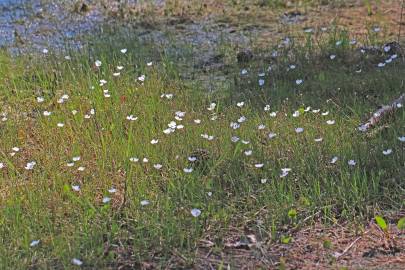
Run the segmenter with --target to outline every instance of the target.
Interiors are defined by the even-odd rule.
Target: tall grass
[[[194,251],[199,239],[210,236],[218,246],[230,226],[244,226],[278,242],[280,236],[271,233],[284,225],[292,226],[288,213],[292,208],[297,211],[296,225],[307,217],[321,218],[327,223],[336,220],[366,220],[379,211],[404,209],[404,143],[397,138],[405,135],[405,114],[402,109],[386,123],[386,128],[367,135],[359,132],[357,127],[377,105],[389,102],[403,92],[404,63],[400,58],[382,69],[376,67],[376,59],[360,54],[345,41],[339,48],[333,40],[312,55],[306,53],[307,48],[295,47],[275,60],[253,62],[243,67],[236,63],[229,69],[235,78],[229,82],[228,88],[206,94],[198,85],[182,80],[180,70],[171,56],[146,48],[135,41],[119,44],[115,41],[94,45],[83,52],[71,52],[69,61],[59,54],[11,57],[2,51],[0,58],[0,88],[2,109],[8,119],[1,122],[0,160],[5,166],[0,172],[0,225],[0,268],[70,268],[72,258],[80,258],[88,268],[116,267],[124,257],[138,266],[144,261],[153,260],[164,265],[173,249],[180,250],[192,265]],[[170,134],[162,132],[172,120],[185,127]],[[247,120],[234,130],[229,127],[243,115]],[[257,72],[266,72],[264,86],[259,86]],[[37,161],[33,170],[23,169],[29,161]],[[174,120],[176,111],[187,112],[181,120]],[[193,217],[190,212],[194,207],[201,210],[201,216]],[[292,168],[286,177],[280,177],[283,168]],[[76,155],[81,157],[72,167],[67,166]],[[386,156],[381,152],[391,147],[394,153]],[[30,248],[30,241],[40,239],[39,245]],[[56,101],[66,94],[70,97],[61,104]],[[211,141],[202,138],[201,134],[214,135]],[[118,66],[123,66],[119,76],[113,76]],[[217,105],[212,111],[206,110],[213,101]],[[136,121],[126,120],[127,115],[139,117]],[[162,94],[173,94],[173,99],[161,98]],[[329,163],[334,155],[340,159],[334,164]],[[248,75],[240,75],[242,67],[248,70]],[[192,156],[198,157],[194,164],[187,159]],[[109,89],[110,97],[103,96],[104,89]],[[348,166],[348,160],[355,160],[356,166]],[[111,197],[111,202],[103,203],[103,197]],[[71,185],[80,185],[80,191],[73,190]],[[232,135],[241,138],[236,142],[231,141]],[[183,168],[194,168],[191,173],[184,172]],[[162,164],[162,169],[154,169],[154,164]],[[296,79],[303,79],[303,84],[296,85]],[[302,133],[295,133],[298,127],[305,129]],[[270,139],[269,132],[275,132],[277,136]],[[45,101],[38,103],[36,97],[43,97]],[[240,101],[246,102],[242,107],[235,106]],[[334,120],[336,124],[328,125],[326,120]],[[100,67],[95,66],[96,59],[102,62]],[[293,63],[297,68],[285,71]],[[52,112],[50,116],[43,115],[44,110]],[[148,200],[150,204],[140,205],[142,200]],[[247,156],[244,152],[251,149],[253,154]],[[124,54],[119,51],[124,47],[129,51]],[[158,144],[151,144],[151,139],[158,139]],[[145,83],[137,78],[146,75]],[[300,112],[298,118],[291,115],[296,111]],[[139,158],[138,163],[129,160],[134,157]],[[269,63],[274,68],[266,73]],[[107,192],[112,186],[116,193]],[[100,80],[108,81],[100,87]],[[322,136],[323,142],[314,141]],[[146,64],[153,59],[152,67]],[[267,104],[271,110],[263,110]],[[274,118],[270,112],[278,112]],[[20,147],[16,153],[12,147]],[[263,168],[255,167],[262,162]],[[330,59],[332,53],[338,57]]]

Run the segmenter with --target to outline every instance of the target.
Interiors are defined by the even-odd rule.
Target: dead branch
[[[358,130],[365,132],[369,129],[376,126],[385,116],[392,113],[396,110],[402,107],[405,100],[405,93],[395,100],[389,105],[385,105],[380,108],[380,109],[373,113],[373,116],[365,123],[359,126]]]
[[[357,238],[350,244],[346,247],[342,253],[337,252],[334,254],[332,255],[337,259],[345,254],[356,242],[362,238],[363,237],[359,237]]]

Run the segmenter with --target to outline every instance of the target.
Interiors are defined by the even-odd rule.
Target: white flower
[[[3,169],[5,166],[3,162],[0,162],[0,169]]]
[[[182,170],[186,173],[191,173],[193,170],[193,168],[185,168]]]
[[[201,134],[201,137],[208,140],[209,141],[213,140],[214,138],[214,136],[206,134]]]
[[[297,133],[301,133],[305,130],[303,128],[299,127],[297,128],[295,128],[295,132]]]
[[[85,169],[85,167],[81,167],[83,166],[77,168],[79,169],[76,170],[80,171],[84,171]]]
[[[241,71],[241,75],[245,75],[249,72],[245,69],[242,69]]]
[[[71,60],[71,58],[72,57],[68,56],[63,57],[66,59],[64,60]]]
[[[44,116],[50,116],[52,113],[53,112],[45,111],[43,113]]]
[[[245,116],[241,116],[237,121],[240,123],[242,123],[246,121],[246,117]]]
[[[201,211],[202,210],[195,208],[191,210],[191,213],[193,217],[197,217],[201,215]]]
[[[71,111],[73,115],[75,115],[79,112],[77,110],[73,110]]]
[[[320,111],[320,109],[315,109],[311,111],[314,113],[319,113]]]
[[[75,162],[78,161],[80,161],[81,157],[80,156],[76,156],[71,159]]]
[[[230,125],[231,128],[234,129],[238,129],[240,126],[240,124],[233,122],[231,122]]]
[[[210,198],[212,196],[212,192],[208,192],[207,194]]]
[[[237,105],[238,107],[242,108],[244,106],[244,102],[238,102]]]
[[[76,258],[73,258],[71,262],[73,262],[71,263],[77,266],[80,266],[84,263],[82,261]]]
[[[172,128],[168,128],[162,131],[164,132],[162,133],[169,134],[175,131],[176,130]]]
[[[271,112],[270,115],[270,117],[276,117],[277,116],[277,112]]]
[[[178,124],[174,121],[171,121],[168,125],[169,128],[175,129],[177,125]]]
[[[380,27],[375,27],[374,26],[373,31],[377,33],[380,32],[381,28],[380,30]]]
[[[260,163],[253,165],[257,168],[261,168],[265,165],[263,163]]]
[[[298,85],[299,85],[303,83],[303,80],[302,79],[298,79],[295,81],[297,86]]]
[[[14,147],[13,146],[12,151],[17,152],[21,151],[20,150],[20,148],[18,147]]]
[[[117,66],[117,68],[116,66],[117,70],[121,70],[125,67],[121,66]]]
[[[124,48],[119,51],[123,54],[124,54],[128,51],[126,50],[128,49]]]
[[[317,142],[322,142],[323,140],[323,138],[321,137],[319,138],[315,138],[314,141]]]
[[[30,247],[34,247],[38,245],[40,242],[40,240],[33,240],[32,242],[31,240]]]
[[[270,105],[266,104],[268,105],[265,105],[264,110],[265,111],[269,111],[270,109]]]
[[[216,105],[216,103],[211,103],[209,107],[208,106],[207,110],[212,111],[215,109]]]
[[[280,178],[283,178],[287,176],[291,170],[290,168],[283,168],[281,169],[282,173],[280,174]]]
[[[159,164],[155,164],[153,165],[155,169],[159,170],[164,166],[160,164]]]
[[[153,144],[153,145],[158,143],[160,141],[157,139],[152,139],[150,143]]]
[[[74,162],[70,162],[72,163],[67,163],[66,166],[69,167],[73,167],[74,166]]]
[[[278,135],[275,133],[271,132],[268,134],[268,138],[271,139],[276,137]]]
[[[329,111],[327,111],[320,114],[323,116],[327,116],[329,113]]]
[[[295,111],[292,115],[294,117],[298,117],[300,115],[299,111]]]
[[[120,76],[120,72],[116,72],[112,74],[114,75],[112,76],[118,77],[116,76]]]
[[[144,82],[146,77],[145,75],[142,75],[138,77],[138,79],[140,82]]]
[[[240,138],[236,136],[232,136],[231,139],[232,142],[235,143],[239,141],[240,139]]]
[[[139,160],[139,159],[135,157],[131,157],[129,160],[132,162],[138,162]]]
[[[405,142],[405,136],[400,136],[402,137],[398,137],[398,140],[401,142]]]
[[[102,63],[100,60],[96,60],[95,63],[96,67],[100,67]]]
[[[348,165],[353,166],[357,165],[356,164],[356,161],[354,160],[349,160],[348,163]]]
[[[307,33],[312,33],[313,31],[313,29],[311,28],[308,28],[304,29],[304,32]]]
[[[263,184],[267,183],[268,179],[264,179],[266,178],[262,179],[261,180],[262,185]]]
[[[57,123],[57,126],[60,127],[64,127],[64,123]]]
[[[169,100],[173,98],[173,94],[166,94],[164,93],[159,97],[164,98],[165,98]]]
[[[335,43],[337,47],[338,46],[339,46],[344,42],[340,40]]]
[[[296,67],[296,65],[292,65],[294,64],[290,65],[289,64],[289,69],[292,70],[294,70]]]
[[[241,141],[242,143],[246,145],[251,143],[249,142],[251,141],[242,140]]]
[[[45,48],[41,51],[45,54],[47,54],[49,52],[48,49]]]
[[[356,39],[352,39],[349,43],[350,45],[354,45],[358,42],[357,41]]]
[[[259,86],[263,86],[265,84],[265,80],[261,79],[259,79],[258,84],[259,82]]]
[[[333,164],[334,164],[338,161],[338,157],[336,156],[335,156],[331,159],[330,163]]]
[[[328,120],[326,123],[329,125],[331,125],[335,124],[335,120]]]
[[[34,161],[30,161],[32,162],[28,162],[25,167],[26,170],[32,170],[36,164],[36,162]]]
[[[107,190],[109,191],[107,192],[112,193],[116,193],[117,191],[117,189],[113,187]]]
[[[330,59],[333,60],[336,58],[336,55],[332,55],[334,54],[330,55]]]
[[[141,206],[146,206],[150,204],[151,203],[147,200],[143,200],[140,202]]]
[[[126,119],[130,121],[135,121],[139,118],[137,117],[135,117],[135,116],[131,114],[132,115],[127,116]]]
[[[37,97],[36,99],[38,103],[40,103],[44,102],[44,98],[42,97]]]
[[[201,123],[201,120],[199,119],[194,119],[194,123],[199,124]]]
[[[247,150],[243,153],[247,156],[250,156],[251,155],[253,151],[251,150]]]
[[[178,111],[175,112],[175,116],[177,116],[179,118],[183,118],[185,116],[186,112]]]
[[[391,149],[386,149],[388,150],[384,150],[383,153],[385,155],[389,155],[394,151]]]
[[[258,127],[259,130],[261,130],[265,129],[266,126],[264,124],[260,124]]]
[[[380,67],[380,68],[385,66],[385,63],[380,62],[377,66]]]
[[[142,158],[144,159],[142,160],[144,163],[148,163],[149,159],[148,161],[148,158],[144,157],[146,158]]]
[[[191,162],[194,162],[198,159],[194,156],[190,156],[189,158],[188,156],[188,160]]]
[[[364,124],[358,127],[359,132],[360,131],[363,132],[367,131],[367,125],[364,125]]]
[[[107,197],[104,197],[102,200],[102,202],[106,204],[107,203],[111,201],[111,198]]]
[[[73,185],[71,186],[73,190],[78,192],[79,190],[80,192],[80,186],[78,185]]]

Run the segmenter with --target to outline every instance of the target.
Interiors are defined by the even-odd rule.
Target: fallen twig
[[[332,255],[337,259],[345,254],[356,242],[362,238],[361,236],[357,238],[354,241],[344,249],[342,253],[337,252]]]
[[[382,118],[388,114],[392,113],[396,110],[402,107],[403,107],[403,103],[405,100],[405,94],[402,94],[400,97],[395,100],[389,105],[385,105],[380,108],[380,109],[373,113],[373,116],[365,123],[361,125],[358,129],[361,131],[365,132],[369,129],[377,125],[382,119]]]

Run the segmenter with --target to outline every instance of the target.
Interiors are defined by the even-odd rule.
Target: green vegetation
[[[317,219],[329,224],[341,221],[362,222],[386,211],[399,211],[404,208],[405,192],[405,142],[405,112],[402,108],[378,128],[366,133],[359,132],[358,127],[380,104],[387,104],[404,92],[403,77],[405,65],[400,56],[382,68],[376,66],[391,56],[361,53],[345,34],[336,34],[315,44],[310,37],[304,47],[291,42],[278,51],[278,56],[262,57],[245,64],[230,61],[226,69],[227,76],[222,88],[207,93],[200,84],[183,78],[184,68],[172,54],[158,51],[133,40],[118,44],[117,39],[94,45],[88,51],[70,52],[70,60],[59,54],[11,57],[4,52],[0,54],[0,93],[3,117],[0,127],[0,161],[3,167],[0,171],[0,269],[63,269],[76,267],[71,259],[76,258],[90,269],[117,268],[121,261],[130,261],[135,268],[141,268],[144,261],[153,261],[158,267],[165,265],[174,251],[183,254],[183,267],[192,267],[198,241],[208,236],[219,249],[230,226],[244,228],[270,242],[288,244],[295,239],[284,228],[296,228]],[[332,244],[325,239],[325,248],[330,249]]]

